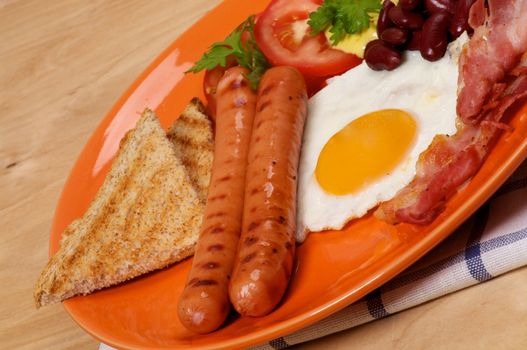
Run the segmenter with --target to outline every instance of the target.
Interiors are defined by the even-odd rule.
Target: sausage
[[[216,117],[216,110],[217,98],[216,93],[218,84],[227,69],[233,67],[237,64],[236,60],[234,56],[230,55],[231,56],[227,56],[226,63],[225,67],[219,66],[216,67],[211,70],[206,70],[205,75],[203,81],[203,91],[205,96],[207,100],[207,108],[208,114],[211,118],[214,124]]]
[[[247,157],[255,112],[256,94],[250,87],[246,77],[248,70],[240,67],[234,67],[227,70],[219,82],[217,90],[217,112],[215,146],[211,178],[200,235],[196,248],[192,266],[185,287],[178,304],[178,315],[182,324],[190,330],[199,333],[209,333],[223,324],[231,309],[228,296],[228,283],[235,257],[240,233],[243,210],[245,175],[247,166]]]
[[[230,299],[235,309],[241,314],[247,316],[262,316],[272,311],[280,301],[288,285],[292,271],[295,248],[297,172],[301,141],[307,110],[307,95],[304,79],[297,69],[290,67],[273,67],[265,73],[260,83],[254,125],[249,154],[245,192],[245,202],[242,229],[236,260],[229,289]]]

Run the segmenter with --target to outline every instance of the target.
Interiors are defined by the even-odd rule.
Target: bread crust
[[[85,295],[97,290],[117,284],[151,271],[159,269],[192,255],[199,233],[204,207],[203,192],[207,190],[211,171],[204,169],[206,161],[199,161],[199,177],[194,173],[195,169],[184,167],[183,159],[199,156],[202,160],[212,156],[212,131],[209,121],[208,128],[202,128],[207,145],[194,155],[189,155],[184,148],[172,143],[160,125],[155,113],[147,109],[143,113],[135,128],[129,131],[121,141],[119,149],[104,182],[85,214],[71,223],[63,233],[58,251],[50,260],[38,279],[34,293],[36,308],[58,302],[76,295]],[[199,120],[208,119],[203,115],[193,115],[193,119]],[[191,107],[193,113],[200,112],[195,107]],[[182,118],[186,119],[184,111]]]

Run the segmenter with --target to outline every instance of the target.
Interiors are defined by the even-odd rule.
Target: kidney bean
[[[423,18],[420,14],[407,11],[403,10],[401,6],[395,6],[390,9],[388,15],[390,20],[396,25],[402,28],[409,29],[413,30],[421,28],[423,24]]]
[[[393,45],[401,45],[405,43],[408,37],[408,32],[407,30],[396,27],[392,27],[392,28],[385,29],[381,34],[381,39],[386,42]]]
[[[380,39],[376,39],[367,43],[367,46],[366,44],[364,52],[368,51],[368,49],[374,46],[379,45],[385,45],[384,41]]]
[[[392,70],[398,67],[401,63],[401,53],[394,48],[390,47],[386,44],[381,41],[381,43],[374,44],[369,47],[365,52],[364,58],[368,66],[373,70]]]
[[[458,0],[455,10],[454,14],[449,27],[449,31],[453,38],[454,39],[460,36],[464,31],[469,29],[468,19],[470,8],[476,0]]]
[[[402,7],[403,10],[411,11],[415,9],[421,4],[421,0],[400,0],[398,4]]]
[[[430,61],[435,61],[444,56],[448,42],[447,29],[449,25],[451,17],[447,12],[438,12],[431,15],[425,22],[422,29],[420,44],[420,51],[422,57]]]
[[[394,3],[389,0],[385,0],[383,3],[382,9],[380,11],[377,23],[377,33],[378,37],[380,37],[382,32],[393,25],[388,16],[389,10],[395,6]]]
[[[406,48],[408,50],[414,51],[416,50],[420,50],[421,31],[414,31],[410,33],[410,38],[407,43]]]
[[[456,4],[454,0],[424,0],[425,7],[427,11],[431,14],[444,11],[454,14],[455,12]]]

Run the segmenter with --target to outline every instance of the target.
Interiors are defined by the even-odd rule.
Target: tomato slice
[[[323,1],[317,0],[274,0],[268,6],[258,17],[255,26],[255,38],[260,48],[272,65],[286,65],[296,67],[303,73],[307,80],[318,80],[340,74],[359,64],[361,61],[360,57],[331,48],[330,44],[323,33],[312,37],[307,21],[309,17],[309,13],[315,11]]]

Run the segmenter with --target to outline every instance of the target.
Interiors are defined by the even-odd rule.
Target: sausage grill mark
[[[251,261],[256,257],[256,253],[254,252],[250,254],[245,256],[241,261],[243,263],[247,263]]]
[[[203,233],[212,233],[210,234],[220,233],[224,231],[224,229],[223,224],[220,223],[215,225],[210,226],[203,231]]]
[[[208,215],[207,215],[206,219],[210,219],[216,217],[222,217],[226,215],[226,213],[224,212],[215,212],[217,213],[212,213]]]
[[[223,195],[219,195],[208,198],[208,201],[211,202],[213,201],[225,199],[227,195],[225,194],[221,194]]]
[[[250,246],[254,244],[259,240],[258,237],[254,236],[250,236],[246,238],[244,242],[246,246]]]
[[[219,226],[218,226],[214,228],[209,232],[212,233],[220,233],[224,231],[224,228]]]
[[[222,182],[230,180],[232,178],[231,175],[227,175],[217,180],[217,182]]]
[[[207,251],[212,252],[217,251],[221,251],[225,248],[224,247],[222,244],[216,244],[209,246],[207,249]]]
[[[260,224],[262,222],[251,222],[248,227],[247,231],[252,231],[256,229]]]
[[[269,100],[267,101],[266,101],[259,105],[258,112],[261,112],[271,104],[271,101]]]
[[[208,279],[201,280],[196,278],[197,281],[188,284],[192,286],[192,287],[207,286],[217,285],[218,283],[218,282],[214,280]]]
[[[259,98],[260,97],[261,99],[261,97],[266,95],[272,91],[275,87],[275,85],[273,84],[271,84],[269,85],[261,91]]]
[[[255,130],[260,128],[264,121],[263,119],[259,119],[255,126],[254,130],[255,128]]]

